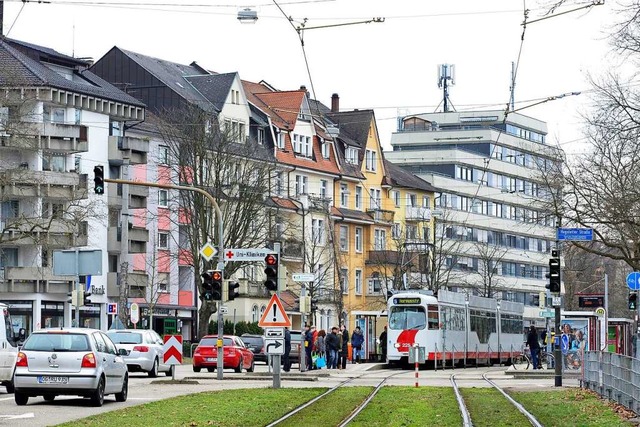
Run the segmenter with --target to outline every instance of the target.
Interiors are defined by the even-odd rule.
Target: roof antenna
[[[455,64],[438,64],[438,87],[443,89],[443,112],[449,112],[449,105],[451,102],[449,98],[448,89],[448,82],[450,79],[452,87],[455,83]],[[452,109],[455,111],[455,108]]]

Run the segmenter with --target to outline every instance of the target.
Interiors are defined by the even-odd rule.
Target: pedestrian
[[[352,350],[353,352],[352,363],[361,363],[360,356],[361,358],[361,352],[362,346],[364,342],[364,338],[361,330],[359,326],[357,326],[354,331],[351,338]]]
[[[349,341],[349,334],[346,327],[343,323],[340,328],[341,329],[342,343],[339,354],[339,362],[342,369],[346,369],[347,361],[348,357]]]
[[[326,331],[323,329],[318,332],[317,337],[314,343],[314,349],[316,353],[320,356],[325,356],[326,358]]]
[[[533,369],[538,369],[538,359],[540,348],[537,331],[534,325],[531,325],[527,336],[527,345],[529,346],[531,354]]]
[[[289,372],[291,367],[290,355],[291,349],[291,335],[288,327],[285,327],[284,343],[283,366],[283,372]]]
[[[313,367],[312,357],[313,343],[313,333],[315,330],[315,326],[309,326],[305,326],[304,343],[305,359],[307,370],[311,370]]]
[[[336,369],[338,360],[339,340],[337,333],[338,333],[338,328],[334,326],[331,331],[331,333],[327,336],[325,341],[326,349],[328,355],[328,359],[327,364],[328,369]]]
[[[381,351],[381,356],[382,362],[386,363],[387,345],[387,327],[385,324],[384,329],[379,338]]]

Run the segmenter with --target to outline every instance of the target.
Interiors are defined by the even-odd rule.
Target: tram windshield
[[[426,326],[426,313],[424,307],[416,306],[392,306],[389,318],[389,328],[393,330],[424,329]]]

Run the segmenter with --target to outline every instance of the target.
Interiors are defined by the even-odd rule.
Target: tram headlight
[[[398,343],[394,343],[394,348],[398,349],[399,347],[400,349],[400,344]]]

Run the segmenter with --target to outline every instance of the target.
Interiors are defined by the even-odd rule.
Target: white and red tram
[[[450,363],[461,362],[466,359],[467,363],[487,363],[508,362],[512,356],[520,354],[523,349],[524,335],[523,320],[524,304],[474,296],[466,298],[466,294],[441,290],[436,298],[430,291],[411,290],[394,293],[388,300],[387,362],[392,364],[397,363],[407,363],[410,349],[416,344],[424,349],[426,362]]]

